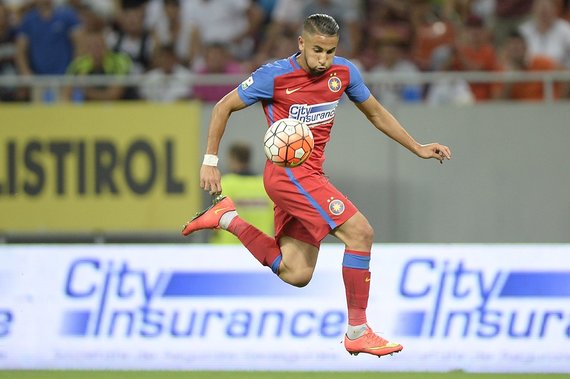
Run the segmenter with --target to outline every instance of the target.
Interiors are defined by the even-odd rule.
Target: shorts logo
[[[333,92],[338,92],[342,87],[342,83],[340,79],[336,76],[332,76],[328,81],[328,85],[329,89]]]
[[[344,203],[340,200],[331,198],[331,200],[328,200],[329,204],[329,210],[332,214],[336,216],[340,215],[344,212],[345,208],[345,207]]]

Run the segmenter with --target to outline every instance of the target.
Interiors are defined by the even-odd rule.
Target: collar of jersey
[[[296,69],[302,69],[298,63],[296,59],[300,54],[300,52],[297,52],[294,54],[289,58],[293,67]]]

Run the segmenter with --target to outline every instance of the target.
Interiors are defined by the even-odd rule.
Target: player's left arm
[[[420,144],[413,139],[413,138],[389,111],[384,108],[371,94],[365,101],[359,103],[355,102],[356,105],[360,110],[376,128],[418,156],[425,159],[435,158],[442,163],[446,159],[451,159],[451,150],[446,146],[438,143]]]

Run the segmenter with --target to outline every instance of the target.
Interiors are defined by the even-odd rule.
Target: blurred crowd
[[[69,101],[140,99],[165,102],[194,98],[209,102],[217,101],[238,83],[187,86],[189,76],[208,74],[247,74],[266,62],[288,56],[297,51],[297,40],[303,19],[312,13],[328,13],[340,23],[341,31],[338,54],[351,59],[365,73],[401,73],[412,77],[422,72],[447,71],[529,72],[534,71],[562,71],[570,69],[570,0],[58,0],[0,0],[0,76],[69,75],[142,75],[143,79],[137,86],[112,85],[65,87],[54,96]],[[546,95],[541,82],[475,83],[456,78],[438,80],[428,85],[382,84],[373,86],[374,93],[383,102],[405,101],[409,102],[424,101],[430,104],[469,103],[499,99],[540,100]],[[0,101],[29,101],[32,96],[27,88],[0,84]],[[553,97],[570,98],[569,84],[561,82],[554,85]]]

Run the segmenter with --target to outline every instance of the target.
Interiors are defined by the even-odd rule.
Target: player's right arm
[[[206,154],[217,156],[221,140],[225,131],[226,126],[230,116],[233,112],[238,111],[247,107],[238,94],[237,89],[234,89],[220,100],[214,107],[212,113],[209,126]],[[217,166],[203,164],[200,173],[200,187],[212,194],[220,193],[222,191],[221,182],[221,174]]]
[[[267,64],[258,69],[235,89],[229,93],[214,106],[209,126],[205,163],[208,163],[206,157],[213,155],[216,162],[221,140],[231,113],[243,109],[252,104],[258,101],[271,98],[273,94],[273,80],[274,74]],[[200,186],[211,194],[219,193],[222,191],[221,182],[221,174],[215,163],[203,164],[200,173]]]

